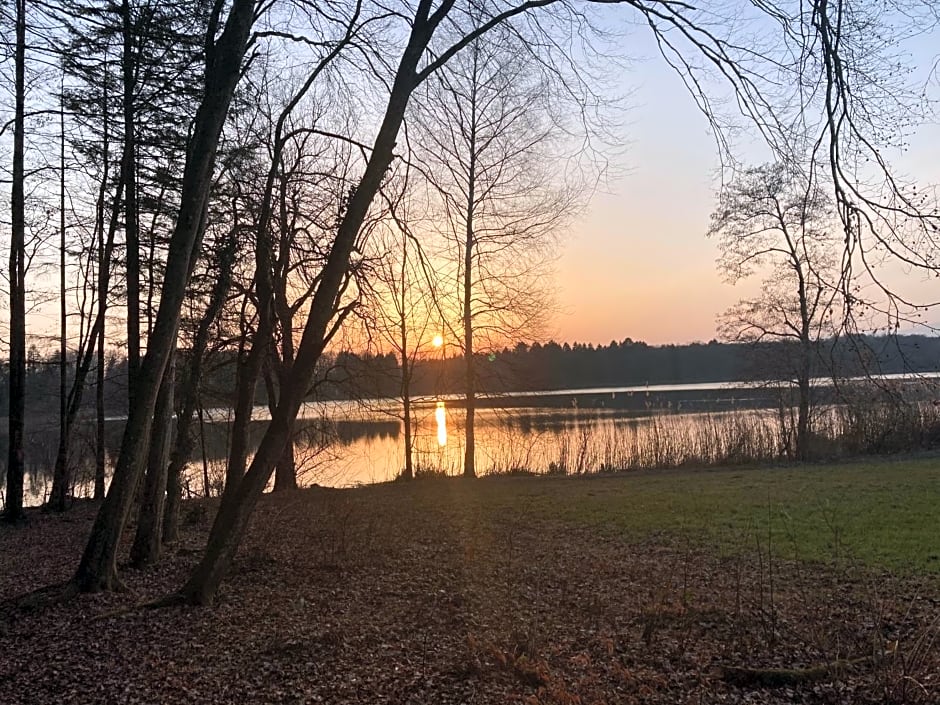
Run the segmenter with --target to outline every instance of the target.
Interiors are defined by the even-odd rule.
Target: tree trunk
[[[103,325],[99,331],[95,343],[97,351],[96,386],[95,404],[96,408],[96,452],[94,490],[93,498],[97,501],[103,500],[105,495],[106,458],[105,415],[104,399],[105,363],[105,331]]]
[[[407,291],[408,257],[408,240],[407,235],[403,230],[402,237],[402,262],[400,272],[400,298],[398,302],[399,324],[399,339],[401,358],[401,387],[400,392],[402,399],[404,439],[404,466],[402,477],[407,480],[414,479],[413,456],[413,437],[411,401],[411,385],[413,370],[413,366],[410,361],[408,352],[409,348]]]
[[[26,352],[25,339],[25,160],[25,70],[26,0],[15,0],[15,106],[12,169],[11,219],[11,236],[9,274],[10,328],[8,440],[5,519],[14,523],[22,518],[25,469],[24,445]]]
[[[465,220],[464,260],[463,265],[463,306],[462,319],[464,331],[465,397],[466,420],[465,425],[465,441],[464,476],[471,478],[476,476],[475,460],[475,413],[476,401],[475,390],[476,378],[474,366],[473,330],[473,251],[475,243],[474,227],[476,179],[476,146],[477,124],[476,81],[471,96],[471,114],[468,132],[470,137],[467,191],[467,204]]]
[[[134,406],[134,388],[140,364],[140,251],[137,194],[137,178],[135,123],[135,72],[136,68],[133,19],[129,0],[122,0],[121,9],[123,49],[122,59],[123,95],[122,103],[124,134],[123,139],[122,170],[125,176],[125,212],[127,331],[128,407]]]
[[[214,45],[210,42],[215,33],[215,22],[209,22],[204,94],[195,118],[183,176],[182,196],[178,218],[170,242],[161,300],[149,346],[135,381],[134,406],[130,408],[119,454],[109,490],[94,523],[74,580],[81,591],[92,591],[118,588],[116,563],[117,551],[133,500],[150,434],[151,418],[168,359],[175,345],[181,310],[210,187],[219,138],[240,72],[254,15],[254,0],[234,0],[223,31]]]
[[[206,439],[204,415],[204,410],[202,405],[201,398],[197,397],[197,415],[199,426],[199,433],[201,448],[201,455],[203,475],[203,491],[205,499],[211,497],[211,487],[206,446]]]
[[[56,463],[56,467],[69,468],[68,458],[69,450],[69,432],[67,415],[68,401],[67,317],[66,284],[66,227],[65,208],[66,204],[65,161],[65,125],[64,96],[60,96],[60,192],[59,197],[60,218],[59,227],[60,231],[59,254],[59,313],[60,319],[59,342],[59,445]],[[64,93],[64,85],[59,90]],[[67,487],[71,482],[64,482]],[[71,473],[66,470],[66,476]]]
[[[167,484],[168,468],[167,459],[171,437],[174,402],[175,370],[174,359],[176,354],[171,354],[156,402],[148,459],[138,523],[135,538],[131,551],[131,562],[133,566],[139,568],[156,563],[159,559],[162,542],[165,496]]]
[[[286,403],[282,402],[276,416],[272,421],[247,472],[233,489],[223,493],[222,502],[214,522],[203,558],[181,591],[187,602],[204,605],[212,602],[244,533],[253,510],[269,479],[275,464],[282,454],[289,437],[289,418],[291,414]]]
[[[102,94],[103,134],[103,174],[96,207],[97,257],[97,271],[98,277],[97,297],[102,323],[99,328],[97,336],[89,335],[88,345],[94,345],[97,352],[95,403],[96,411],[96,446],[95,463],[94,500],[99,501],[103,500],[105,495],[106,453],[104,390],[105,374],[105,358],[106,322],[104,318],[107,310],[107,285],[110,264],[106,256],[106,247],[104,231],[104,218],[105,196],[110,164],[110,143],[109,136],[110,124],[108,104],[108,77],[106,64],[104,83]]]
[[[800,382],[800,394],[797,425],[797,436],[796,440],[797,448],[797,459],[806,461],[809,457],[809,452],[807,445],[809,434],[809,383],[802,380]]]
[[[123,169],[112,208],[109,229],[99,261],[97,311],[84,349],[80,349],[68,402],[66,428],[71,429],[80,410],[85,389],[85,385],[95,351],[95,341],[98,341],[98,394],[103,394],[103,348],[110,274],[109,264],[113,256],[115,236],[122,200],[124,175]],[[60,447],[54,472],[49,504],[54,510],[64,511],[70,482],[67,463],[60,464],[58,460],[67,461],[68,436],[60,439]],[[101,401],[103,417],[103,396]],[[103,453],[103,429],[102,432],[102,449]],[[99,252],[100,250],[100,230],[99,232]],[[102,192],[105,187],[102,181]],[[104,193],[99,193],[101,199]]]
[[[411,379],[411,366],[403,345],[402,362],[402,381],[401,390],[403,410],[404,452],[404,468],[402,478],[409,480],[414,479],[413,456],[413,435],[410,387]]]
[[[275,480],[273,491],[278,492],[294,490],[298,488],[294,450],[292,439],[289,439],[280,458],[277,463],[275,471]]]
[[[195,445],[195,437],[191,426],[197,409],[202,376],[202,370],[211,328],[223,309],[230,286],[237,247],[237,232],[233,229],[219,250],[218,277],[212,289],[206,311],[200,321],[190,353],[188,372],[184,375],[185,383],[182,387],[183,399],[177,419],[176,434],[167,475],[167,496],[164,518],[163,543],[169,543],[178,540],[179,512],[181,501],[181,475]]]
[[[236,374],[236,396],[231,427],[231,441],[226,468],[225,487],[223,491],[227,492],[237,486],[244,474],[247,459],[250,431],[251,412],[254,404],[258,373],[251,365],[251,353],[242,350],[238,356]]]
[[[281,331],[280,360],[276,354],[272,355],[272,363],[276,368],[279,388],[288,383],[289,372],[294,363],[294,310],[289,303],[287,296],[292,245],[296,231],[288,216],[288,190],[289,178],[282,168],[279,180],[279,202],[278,229],[280,236],[278,247],[278,258],[274,269],[276,273],[272,282],[273,310]],[[292,426],[290,437],[275,470],[274,492],[294,490],[298,487],[293,430]],[[282,140],[283,115],[277,129],[277,138]],[[283,149],[278,149],[276,156],[279,162],[283,162],[282,155]]]
[[[232,442],[226,472],[226,492],[234,488],[244,474],[247,460],[247,447],[252,410],[258,380],[261,376],[274,333],[274,284],[272,276],[271,252],[273,245],[270,229],[272,215],[275,184],[285,143],[282,135],[285,121],[299,97],[295,96],[279,117],[275,129],[271,161],[267,174],[256,226],[254,285],[256,297],[258,325],[247,354],[238,358],[236,401],[232,426]],[[285,336],[293,336],[293,331],[289,329],[283,332]]]
[[[811,350],[809,341],[805,340],[802,345],[801,356],[801,363],[798,381],[798,410],[796,436],[796,456],[798,460],[803,461],[808,460],[810,455],[808,446],[809,438],[810,397],[811,393],[810,381],[811,377]]]
[[[180,509],[182,498],[181,476],[179,472],[174,473],[171,465],[167,475],[166,498],[164,509],[162,543],[166,545],[176,542],[179,538],[179,525]]]
[[[298,487],[297,481],[293,439],[293,432],[284,449],[282,456],[278,461],[275,470],[274,492],[280,492],[294,490]],[[266,367],[264,371],[264,378],[268,399],[269,410],[273,415],[277,406],[278,393],[270,369]],[[273,364],[280,364],[283,368],[285,364],[274,359]],[[282,385],[284,381],[282,374]]]
[[[796,456],[799,461],[808,460],[808,448],[810,400],[810,378],[812,371],[812,314],[810,310],[805,273],[798,249],[787,233],[786,225],[783,223],[783,230],[790,245],[791,256],[798,279],[798,294],[801,320],[800,335],[800,354],[798,376],[798,413],[796,435]]]
[[[96,203],[96,226],[98,256],[97,287],[97,311],[85,344],[79,346],[75,372],[68,398],[65,427],[67,432],[60,440],[49,503],[50,508],[60,511],[64,510],[70,482],[67,453],[70,442],[70,433],[81,406],[87,376],[91,368],[93,356],[97,350],[96,391],[96,467],[94,497],[101,500],[104,496],[105,473],[104,400],[103,394],[104,380],[104,349],[107,303],[110,281],[110,263],[113,257],[115,237],[122,203],[125,175],[122,165],[111,210],[107,238],[104,234],[104,215],[109,176],[109,137],[110,125],[108,107],[108,78],[106,70],[102,96],[103,134],[103,170]]]

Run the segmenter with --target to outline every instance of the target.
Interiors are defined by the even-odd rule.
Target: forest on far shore
[[[748,344],[724,342],[654,345],[628,338],[605,345],[547,342],[507,347],[496,353],[478,355],[479,388],[489,393],[627,386],[786,379],[793,345],[783,343]],[[866,336],[820,341],[816,351],[816,377],[850,377],[868,374],[929,373],[940,371],[940,338],[920,335]],[[397,397],[400,383],[400,363],[393,354],[340,352],[324,356],[308,398],[313,400]],[[416,362],[411,393],[418,395],[452,394],[459,392],[463,371],[462,351],[445,347],[429,354]],[[45,356],[33,348],[27,365],[28,415],[41,416],[57,414],[59,378],[57,352]],[[223,349],[210,358],[202,392],[205,407],[227,406],[233,402],[235,386],[235,355]],[[107,357],[105,380],[105,404],[109,415],[126,413],[127,363],[124,357],[113,353]],[[7,367],[0,368],[0,416],[6,416],[8,405],[6,378]],[[267,404],[266,385],[257,384],[256,404]],[[84,405],[93,414],[94,395],[89,394]]]

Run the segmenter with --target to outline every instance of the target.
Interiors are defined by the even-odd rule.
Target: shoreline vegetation
[[[571,475],[685,467],[731,467],[749,464],[786,463],[796,459],[793,445],[794,409],[789,406],[702,411],[652,407],[640,413],[613,407],[568,407],[481,410],[481,454],[480,475],[526,474]],[[814,406],[806,460],[820,462],[931,452],[940,449],[940,406],[930,400],[906,401],[877,389],[884,397],[877,401],[873,392],[856,394],[853,402]],[[363,478],[331,470],[333,465],[344,468],[344,450],[366,442],[375,453],[379,442],[389,457],[371,461],[400,462],[401,421],[373,409],[368,417],[299,418],[294,438],[300,484],[314,483],[341,486],[363,482]],[[206,423],[184,478],[185,496],[217,494],[222,484],[230,427],[224,422]],[[416,475],[459,475],[459,453],[443,454],[432,428],[419,430],[434,422],[431,416],[417,430],[414,451]],[[55,455],[44,432],[26,436],[30,459],[27,487],[31,505],[45,496]],[[75,431],[74,496],[81,497],[91,485],[94,473],[90,425],[87,434]],[[122,427],[119,421],[107,424],[108,458],[116,453]],[[253,450],[267,422],[258,418],[250,427],[249,450]],[[452,415],[450,433],[459,440],[461,419],[459,407]],[[375,482],[393,478],[392,474],[367,478]]]
[[[0,609],[0,692],[11,705],[129,701],[166,703],[299,702],[653,703],[706,702],[930,704],[940,695],[940,514],[940,465],[934,457],[815,465],[642,471],[577,478],[502,477],[389,483],[346,489],[313,488],[264,496],[215,609],[176,607],[150,611],[137,608],[177,587],[197,558],[218,499],[184,502],[182,536],[156,568],[126,571],[127,593],[104,593],[30,612]],[[9,597],[68,578],[97,505],[89,501],[60,516],[31,511],[26,526],[0,528],[0,596]]]

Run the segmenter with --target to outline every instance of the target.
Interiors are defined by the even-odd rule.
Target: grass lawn
[[[492,477],[476,483],[456,483],[449,491],[418,490],[419,501],[472,502],[484,511],[532,514],[619,533],[629,539],[664,532],[731,551],[761,543],[783,557],[810,560],[852,560],[872,568],[906,572],[940,573],[940,458],[909,460],[882,460],[786,467],[653,471],[571,478]]]

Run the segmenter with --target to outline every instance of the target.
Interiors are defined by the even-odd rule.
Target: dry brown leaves
[[[84,596],[37,611],[8,613],[0,623],[0,703],[332,703],[590,705],[602,703],[940,703],[940,604],[937,578],[901,578],[845,567],[774,564],[772,582],[753,556],[721,556],[668,537],[652,537],[640,545],[606,533],[566,524],[525,511],[496,511],[477,501],[469,484],[456,479],[340,491],[315,489],[264,498],[217,607],[120,611],[158,597],[180,585],[204,541],[209,513],[199,513],[156,570],[123,572],[129,593]],[[70,577],[95,509],[81,506],[63,517],[34,515],[27,527],[0,527],[0,596],[7,597]],[[734,685],[720,679],[720,665],[797,669],[875,652],[896,638],[897,654],[821,678],[774,687]]]

